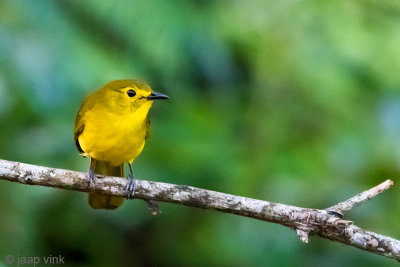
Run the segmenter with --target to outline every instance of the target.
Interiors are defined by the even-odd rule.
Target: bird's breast
[[[84,151],[92,157],[96,159],[114,162],[116,164],[124,162],[131,162],[140,154],[143,149],[145,142],[145,138],[147,130],[146,116],[140,116],[143,114],[136,114],[133,112],[112,113],[108,112],[101,113],[97,112],[88,112],[85,122],[85,127],[83,132],[79,138],[79,141]]]

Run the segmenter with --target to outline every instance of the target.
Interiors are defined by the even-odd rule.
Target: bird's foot
[[[128,182],[126,188],[127,193],[126,195],[126,199],[133,199],[135,193],[136,185],[136,179],[134,177],[128,176]]]
[[[128,164],[130,171],[130,172],[128,176],[128,182],[126,188],[126,199],[133,199],[135,194],[136,184],[136,180],[132,170],[131,164]]]
[[[89,188],[93,188],[95,186],[96,180],[96,175],[92,169],[93,168],[89,168],[88,174],[89,178]]]

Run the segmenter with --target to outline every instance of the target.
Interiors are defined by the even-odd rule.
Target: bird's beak
[[[170,98],[166,95],[161,93],[156,92],[152,92],[148,97],[145,97],[149,100],[165,99],[169,99]]]

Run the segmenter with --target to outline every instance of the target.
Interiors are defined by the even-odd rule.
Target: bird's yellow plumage
[[[152,104],[154,99],[164,99],[169,98],[162,94],[154,92],[146,83],[134,80],[112,81],[99,90],[89,95],[84,101],[76,117],[74,133],[74,138],[78,149],[82,155],[91,157],[91,162],[90,171],[99,174],[113,176],[123,176],[123,166],[124,162],[131,163],[142,151],[149,132],[149,125],[148,112]],[[122,204],[123,198],[90,193],[89,196],[89,203],[94,208],[101,208],[112,209],[117,207]]]

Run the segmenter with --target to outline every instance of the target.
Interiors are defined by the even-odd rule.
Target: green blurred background
[[[260,199],[300,206],[323,209],[390,178],[397,182],[400,164],[400,2],[395,0],[261,1],[135,1],[77,0],[41,1],[0,0],[0,158],[34,164],[83,171],[88,169],[88,160],[79,156],[73,142],[73,125],[76,113],[85,95],[114,79],[137,78],[146,81],[156,90],[171,95],[172,101],[155,103],[151,111],[152,135],[143,152],[133,164],[137,178],[190,185]],[[88,208],[87,194],[0,181],[0,266],[9,266],[2,261],[6,255],[34,256],[63,255],[68,266],[141,266],[155,265],[284,266],[395,266],[395,261],[313,236],[307,245],[300,242],[294,231],[282,226],[242,217],[170,204],[161,203],[162,214],[153,217],[142,200],[130,201],[115,211],[96,211]],[[400,190],[398,186],[348,213],[346,219],[355,220],[358,226],[400,239]]]

